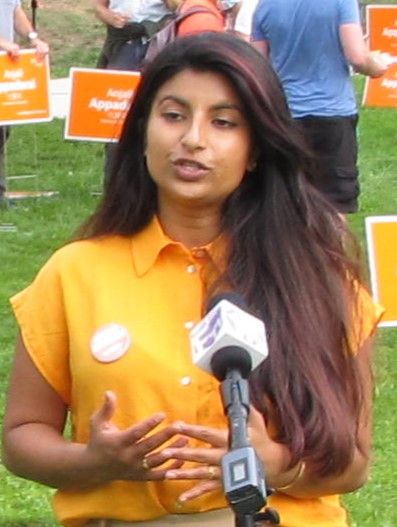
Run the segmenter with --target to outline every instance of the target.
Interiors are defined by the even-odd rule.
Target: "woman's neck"
[[[221,231],[220,210],[178,210],[174,208],[171,209],[159,206],[158,217],[164,231],[171,239],[182,243],[189,248],[206,245],[218,237]]]

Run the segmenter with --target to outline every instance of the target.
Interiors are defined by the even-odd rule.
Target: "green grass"
[[[63,140],[63,121],[56,120],[50,123],[27,126],[15,126],[8,147],[8,171],[10,175],[36,174],[35,178],[11,182],[11,188],[30,190],[54,190],[60,193],[57,197],[22,201],[7,209],[0,210],[0,224],[13,224],[15,232],[0,232],[0,258],[2,273],[0,284],[0,423],[3,416],[5,394],[15,338],[16,328],[7,300],[13,293],[26,286],[51,253],[68,239],[74,230],[94,207],[97,199],[91,192],[100,190],[102,182],[102,146],[98,144]],[[344,498],[351,512],[354,527],[397,527],[397,511],[395,475],[397,471],[395,440],[397,428],[396,408],[397,360],[397,329],[381,329],[379,335],[376,357],[377,382],[375,411],[374,466],[370,482],[361,490]],[[361,112],[360,125],[360,159],[362,194],[360,212],[349,219],[352,227],[364,242],[364,217],[370,215],[397,214],[397,110],[364,108]],[[94,66],[102,30],[90,14],[84,19],[73,12],[55,16],[53,11],[40,11],[40,22],[49,36],[59,32],[64,36],[62,45],[56,40],[53,49],[53,76],[64,76],[71,65]],[[52,518],[50,502],[51,490],[8,474],[0,463],[0,527],[51,527],[57,525]],[[362,79],[357,76],[357,92],[362,92]]]

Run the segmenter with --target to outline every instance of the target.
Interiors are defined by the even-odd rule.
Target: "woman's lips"
[[[194,181],[201,178],[208,173],[209,167],[197,161],[186,159],[177,159],[173,164],[175,170],[178,177],[184,180],[190,181]]]

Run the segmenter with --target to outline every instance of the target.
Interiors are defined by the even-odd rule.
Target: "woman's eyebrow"
[[[181,97],[172,95],[165,95],[165,96],[161,98],[158,102],[158,105],[160,105],[168,101],[175,102],[180,105],[185,106],[189,106],[189,104],[187,100]]]
[[[211,106],[211,110],[234,110],[240,112],[242,112],[241,106],[236,103],[232,103],[228,101],[222,101]],[[169,101],[175,102],[180,105],[187,107],[191,105],[188,100],[182,97],[177,96],[173,95],[166,95],[158,101],[158,105],[162,104]]]
[[[242,112],[241,106],[238,104],[225,101],[226,102],[222,102],[218,103],[211,107],[212,109],[217,110],[225,110],[223,109],[230,110],[234,110],[240,112]]]

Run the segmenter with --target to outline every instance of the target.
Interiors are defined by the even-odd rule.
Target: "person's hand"
[[[36,39],[32,40],[31,44],[36,50],[36,54],[37,60],[42,61],[43,61],[45,57],[49,52],[49,48],[48,44],[40,39]]]
[[[165,479],[193,480],[200,482],[179,496],[181,503],[198,497],[206,493],[220,489],[222,480],[221,460],[228,450],[228,431],[183,423],[179,423],[174,426],[181,434],[204,442],[204,446],[200,448],[181,447],[177,449],[167,448],[162,452],[163,456],[176,460],[195,462],[196,466],[187,468],[169,469],[165,474]],[[267,481],[270,486],[278,482],[279,478],[289,474],[287,469],[290,459],[289,451],[287,447],[274,441],[270,437],[261,413],[251,406],[247,429],[250,440],[253,447],[266,468]]]
[[[377,50],[375,50],[370,52],[370,56],[375,66],[372,76],[373,78],[377,78],[382,76],[386,73],[392,62],[390,55],[387,53],[383,53]]]
[[[115,28],[120,29],[122,28],[131,21],[131,17],[126,14],[111,10],[108,10],[106,20],[107,23]]]
[[[112,421],[117,404],[116,394],[107,390],[102,407],[91,417],[91,432],[90,439],[87,445],[87,453],[92,461],[92,465],[98,468],[99,472],[106,473],[109,480],[119,479],[124,480],[163,480],[167,469],[176,469],[182,467],[183,461],[178,460],[172,461],[168,467],[158,468],[164,463],[168,461],[168,456],[164,456],[159,448],[179,433],[171,426],[167,427],[160,431],[154,432],[155,428],[165,419],[164,413],[157,413],[139,423],[124,430],[120,430]],[[183,447],[187,444],[188,438],[178,437],[171,443],[170,448],[174,450]]]
[[[172,11],[176,11],[180,6],[183,2],[185,0],[163,0],[163,2],[166,6],[166,7]]]
[[[197,425],[191,425],[183,422],[175,424],[175,430],[178,430],[180,434],[200,440],[204,443],[203,447],[192,448],[187,446],[176,449],[170,448],[163,449],[163,456],[176,460],[183,461],[195,462],[195,466],[187,468],[171,468],[166,471],[165,475],[165,479],[170,480],[191,480],[200,482],[179,496],[179,501],[184,502],[198,497],[209,492],[219,489],[222,485],[221,461],[228,448],[228,430],[210,428]]]
[[[0,48],[7,52],[8,53],[10,57],[14,59],[18,57],[20,52],[20,46],[17,44],[10,41],[1,41],[0,46]]]

